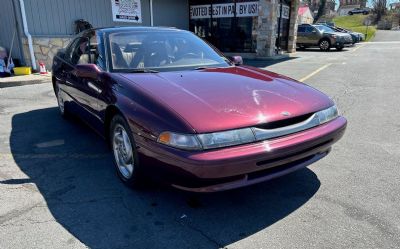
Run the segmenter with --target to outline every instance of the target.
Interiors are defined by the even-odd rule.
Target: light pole
[[[366,40],[367,40],[368,34],[368,28],[371,23],[371,20],[367,19],[365,23],[366,23],[365,39]]]

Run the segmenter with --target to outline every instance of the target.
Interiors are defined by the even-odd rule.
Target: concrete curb
[[[1,78],[0,81],[0,89],[3,88],[14,87],[19,86],[30,85],[47,83],[51,83],[51,77],[47,76],[31,75],[27,76],[18,76],[5,78]]]

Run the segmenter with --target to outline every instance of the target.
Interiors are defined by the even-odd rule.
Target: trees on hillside
[[[385,14],[387,10],[387,0],[372,0],[373,11],[376,15],[376,21],[380,21]]]

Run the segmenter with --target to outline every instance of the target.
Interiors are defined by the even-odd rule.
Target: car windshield
[[[322,25],[317,25],[313,26],[316,27],[319,31],[324,32],[335,32],[334,30],[326,26]]]
[[[112,71],[129,72],[144,72],[167,71],[192,70],[198,68],[219,67],[227,67],[231,66],[227,59],[213,49],[205,42],[190,32],[184,31],[126,31],[113,33],[109,35],[111,62],[111,67]]]

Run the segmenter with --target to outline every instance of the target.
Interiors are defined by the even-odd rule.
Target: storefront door
[[[278,49],[279,49],[283,51],[287,51],[288,47],[289,30],[290,26],[290,11],[291,1],[289,0],[280,0],[280,4],[278,6],[277,13],[278,11],[277,17],[278,15],[278,24],[279,34],[277,38],[277,44],[276,42]]]

